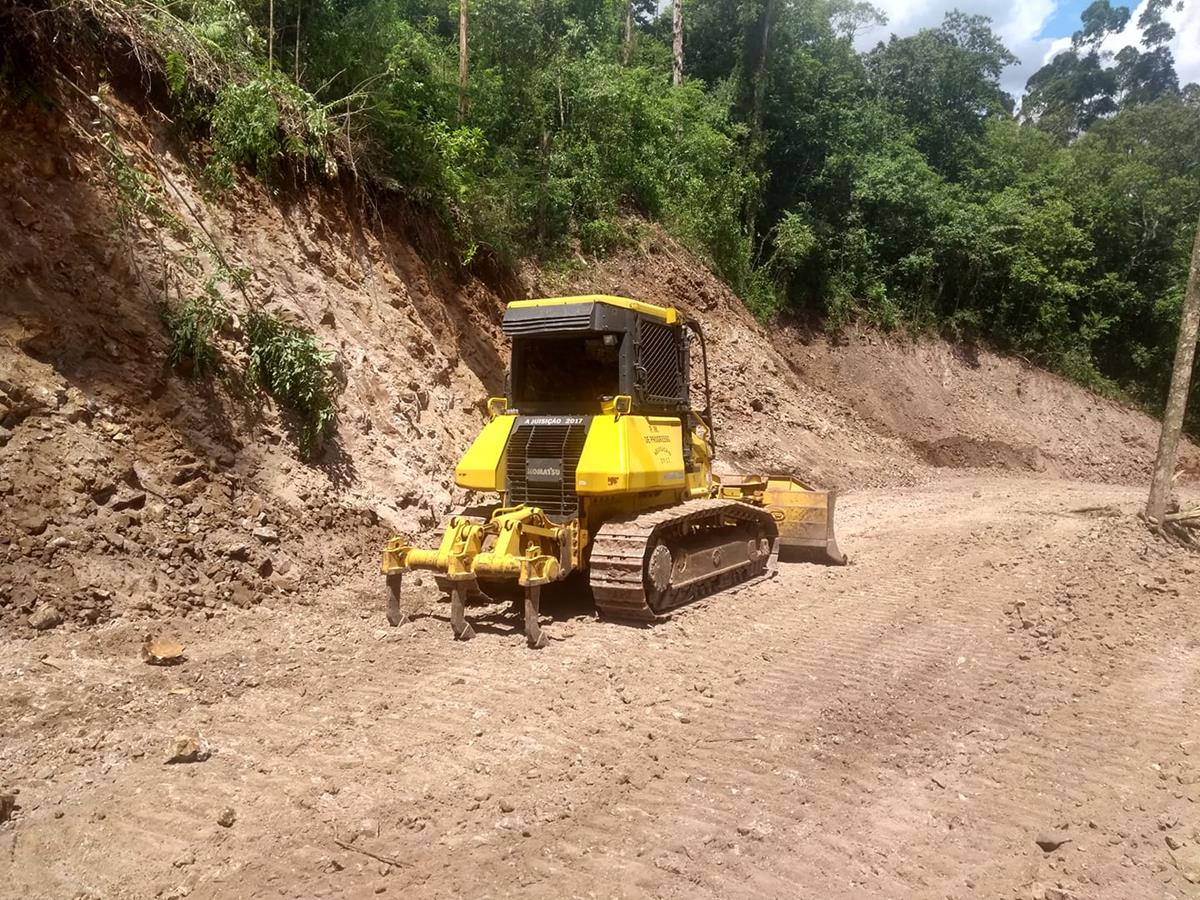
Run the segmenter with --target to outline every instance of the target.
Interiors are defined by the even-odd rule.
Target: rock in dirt
[[[1046,853],[1052,852],[1071,840],[1070,836],[1064,831],[1058,830],[1040,833],[1035,839],[1036,844]]]
[[[271,544],[279,543],[279,534],[273,526],[258,526],[253,531],[254,537],[264,543]]]
[[[119,491],[110,502],[110,508],[115,511],[120,511],[130,509],[142,509],[145,505],[146,499],[146,495],[145,491],[128,489]]]
[[[160,636],[156,638],[147,634],[141,649],[141,658],[150,665],[168,666],[183,662],[186,658],[184,654],[185,646],[173,639]]]
[[[515,806],[507,800],[500,800],[498,805],[502,813],[511,813],[515,810]]]
[[[236,820],[236,813],[231,807],[225,807],[219,814],[216,820],[218,825],[227,828],[232,827]]]
[[[1176,866],[1184,878],[1192,884],[1200,884],[1200,846],[1188,846],[1171,852],[1171,856]]]
[[[252,549],[247,543],[236,543],[229,546],[225,551],[229,558],[239,561],[248,561],[251,557],[252,553]]]
[[[166,755],[165,764],[177,764],[203,762],[211,757],[211,748],[208,742],[198,735],[179,735],[172,742]]]
[[[42,513],[33,513],[21,520],[20,527],[28,533],[32,535],[40,535],[44,533],[48,526],[48,517]]]
[[[0,823],[4,823],[10,819],[16,805],[16,796],[6,793],[0,793]]]
[[[58,609],[51,604],[40,605],[29,618],[29,625],[39,631],[50,630],[63,623],[62,616]]]

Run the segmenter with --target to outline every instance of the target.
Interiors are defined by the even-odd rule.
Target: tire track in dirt
[[[219,752],[203,766],[163,768],[154,755],[64,770],[56,789],[72,792],[64,819],[50,820],[50,806],[33,809],[12,857],[21,871],[38,872],[28,853],[63,858],[48,882],[13,884],[19,896],[55,896],[80,883],[71,847],[117,848],[130,862],[96,864],[98,872],[138,872],[134,888],[98,876],[88,887],[106,896],[166,896],[182,883],[191,897],[374,896],[374,889],[420,895],[627,896],[1024,896],[1034,881],[1061,882],[1082,897],[1153,896],[1169,876],[1156,821],[1165,814],[1186,822],[1192,787],[1159,778],[1186,774],[1177,745],[1198,736],[1186,700],[1197,687],[1195,617],[1179,618],[1173,607],[1076,601],[1061,638],[1022,626],[1092,570],[1123,572],[1136,563],[1084,518],[1062,514],[1085,501],[1127,503],[1133,495],[1118,488],[1005,481],[929,488],[896,498],[862,495],[843,503],[842,531],[859,562],[849,568],[787,567],[778,579],[692,607],[664,626],[643,630],[578,619],[550,625],[557,639],[545,653],[526,653],[514,622],[492,621],[473,643],[455,644],[437,617],[387,630],[357,594],[327,607],[247,617],[242,635],[196,634],[192,668],[128,678],[128,661],[110,655],[90,663],[87,677],[111,685],[106,700],[122,711],[108,738],[117,749],[192,727],[211,737]],[[1073,833],[1066,850],[1045,857],[1031,839],[1062,821]],[[335,845],[333,835],[407,864],[399,870]],[[37,715],[65,741],[69,720],[51,702]],[[50,671],[44,677],[69,698],[67,672]],[[224,805],[238,810],[233,829],[214,824]],[[186,702],[167,689],[186,682],[194,692]]]
[[[970,584],[946,584],[938,602],[933,628],[917,646],[905,638],[886,638],[888,626],[920,600],[904,582],[881,591],[877,585],[843,601],[870,601],[844,620],[829,609],[820,618],[826,625],[803,636],[803,646],[824,652],[776,667],[772,677],[756,684],[758,695],[721,721],[734,731],[754,725],[782,733],[801,728],[825,712],[811,698],[812,688],[838,688],[854,697],[904,672],[903,691],[927,698],[946,674],[949,653],[993,653],[973,672],[974,683],[995,683],[1009,672],[1024,644],[998,654],[990,641],[1005,634],[1004,615],[1013,593],[1003,580],[982,584],[972,575]],[[640,790],[637,806],[656,809],[674,822],[689,824],[693,830],[733,833],[741,810],[722,808],[715,794],[690,800],[661,781],[652,789]],[[983,846],[1012,844],[1024,834],[1026,843],[1032,844],[1031,830],[1048,827],[1043,804],[1036,795],[1020,793],[993,806],[978,835]],[[677,773],[686,779],[720,771],[729,775],[717,787],[777,795],[778,780],[744,765],[746,754],[693,747]],[[984,780],[964,784],[962,788],[979,796],[992,784],[1018,784],[1032,767],[1050,775],[1040,738],[1034,733],[1019,735],[1001,764]],[[821,829],[812,834],[818,853],[807,856],[800,880],[783,882],[794,892],[813,887],[812,867],[836,871],[864,850],[862,838]],[[880,783],[895,779],[895,770],[883,765],[860,766],[851,761],[827,794],[832,806],[850,810],[864,805]],[[922,872],[909,874],[923,884],[935,877],[947,887],[965,887],[962,872],[976,872],[996,855],[957,845],[922,865]],[[1130,776],[1122,765],[1105,766],[1110,747],[1085,743],[1075,755],[1074,765],[1088,774],[1077,787],[1083,797],[1105,789],[1113,778]],[[891,804],[881,838],[929,832],[931,810],[927,804]],[[1028,709],[1009,704],[976,720],[985,727],[1020,728],[1028,717]],[[1110,723],[1130,716],[1135,709],[1114,689],[1095,713],[1095,720]],[[720,671],[745,658],[745,641],[720,645],[724,652],[711,659],[709,669]],[[1086,527],[1080,522],[1067,529],[1057,522],[1045,549],[1068,549]],[[1161,715],[1152,723],[1159,742],[1180,733],[1185,716]],[[891,717],[904,718],[904,709],[872,700],[866,703],[877,727]],[[597,833],[629,798],[622,796],[602,806],[592,830]],[[877,878],[868,891],[886,896],[905,884]],[[586,875],[597,876],[622,861],[603,856]],[[900,727],[880,731],[886,739],[902,738]],[[973,559],[960,567],[969,573],[981,567]],[[842,673],[839,685],[829,684],[831,673]],[[581,875],[568,870],[545,877]],[[1075,731],[1063,736],[1077,745]],[[656,835],[648,824],[648,840]]]

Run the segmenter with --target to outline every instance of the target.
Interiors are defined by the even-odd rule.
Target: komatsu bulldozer
[[[500,585],[523,589],[525,634],[530,647],[545,647],[548,638],[538,622],[541,588],[577,572],[586,573],[597,608],[606,619],[653,623],[689,601],[772,574],[780,553],[843,565],[834,534],[835,494],[813,488],[788,474],[713,475],[715,440],[705,340],[700,325],[672,309],[620,297],[596,295],[515,301],[507,306],[501,325],[513,344],[507,396],[488,399],[489,420],[456,466],[455,481],[462,488],[499,495],[496,503],[451,517],[437,549],[420,549],[399,536],[389,539],[383,553],[389,623],[400,623],[402,579],[406,571],[429,570],[450,600],[450,623],[455,638],[470,639],[475,633],[466,618],[466,601]],[[692,404],[693,366],[699,361],[703,407]]]

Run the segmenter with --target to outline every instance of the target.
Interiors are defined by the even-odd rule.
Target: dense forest
[[[1091,385],[1158,407],[1168,378],[1191,244],[1200,214],[1200,85],[1180,86],[1168,46],[1174,35],[1163,14],[1171,0],[1150,0],[1135,23],[1142,44],[1108,54],[1103,39],[1129,26],[1130,9],[1098,0],[1085,10],[1069,47],[1032,75],[1021,98],[1002,90],[1001,73],[1016,61],[985,18],[952,11],[940,26],[857,50],[855,34],[884,20],[869,3],[847,0],[690,0],[660,6],[643,0],[319,0],[78,0],[79,21],[119,27],[152,49],[183,128],[195,137],[196,157],[214,191],[230,187],[242,169],[276,186],[342,165],[408,193],[438,212],[460,241],[464,261],[483,253],[510,259],[532,255],[559,266],[633,242],[648,219],[659,222],[727,280],[758,316],[803,315],[836,330],[859,318],[884,328],[936,329],[1019,353]],[[10,42],[0,69],[10,83],[20,83],[24,63]],[[8,26],[27,25],[9,2]]]

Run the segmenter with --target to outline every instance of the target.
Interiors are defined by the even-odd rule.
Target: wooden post
[[[673,84],[677,86],[681,85],[683,80],[683,19],[682,0],[673,0]]]
[[[1200,323],[1200,228],[1198,228],[1193,248],[1189,274],[1184,299],[1176,353],[1147,509],[1147,517],[1156,525],[1161,527],[1172,486],[1177,457],[1177,451],[1186,409]]]
[[[468,109],[469,58],[468,35],[468,0],[460,0],[459,21],[459,99],[458,117],[460,124],[466,121]]]

